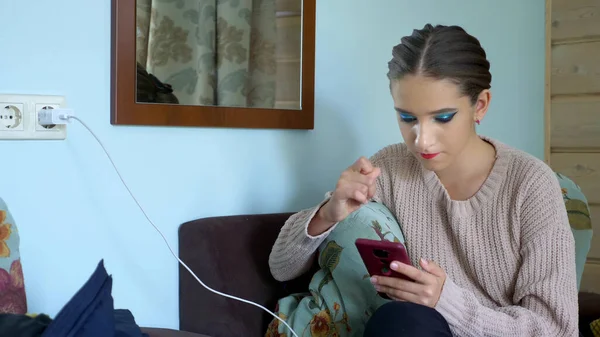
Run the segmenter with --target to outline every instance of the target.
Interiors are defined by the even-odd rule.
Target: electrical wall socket
[[[30,95],[0,94],[0,139],[27,140],[27,139],[38,140],[50,139],[51,140],[60,140],[66,138],[66,129],[67,125],[41,125],[38,121],[38,113],[46,109],[66,108],[66,100],[64,96]]]
[[[24,105],[21,103],[6,102],[2,103],[0,115],[0,128],[4,131],[23,131],[24,127],[23,119],[24,109]]]
[[[36,130],[39,131],[51,131],[58,132],[60,131],[57,125],[53,124],[49,125],[41,125],[39,122],[39,113],[43,111],[44,110],[60,108],[60,105],[56,104],[35,104],[35,112]]]

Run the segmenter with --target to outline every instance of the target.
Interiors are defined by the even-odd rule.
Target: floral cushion
[[[592,332],[594,337],[600,337],[600,319],[597,319],[590,324],[590,328]]]
[[[17,228],[5,202],[0,198],[0,313],[25,314],[27,311],[27,306],[23,274],[20,260],[19,247],[19,236]]]
[[[314,274],[309,286],[309,292],[290,295],[278,301],[275,312],[281,318],[287,322],[298,335],[306,337],[329,336],[343,337],[352,336],[362,336],[365,324],[376,309],[389,301],[379,296],[370,282],[368,272],[355,245],[355,239],[362,238],[384,241],[404,242],[405,240],[399,224],[389,210],[382,203],[370,202],[339,223],[320,246],[318,252],[318,262],[321,269]],[[274,319],[269,326],[266,337],[288,337],[293,336],[285,326]]]
[[[574,236],[576,249],[576,267],[578,290],[580,285],[583,272],[588,253],[590,249],[593,232],[591,222],[590,212],[588,202],[580,187],[569,178],[559,173],[556,173],[560,184],[568,215],[570,225]]]

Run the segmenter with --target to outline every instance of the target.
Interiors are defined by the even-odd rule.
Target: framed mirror
[[[112,0],[111,125],[126,125],[296,129],[312,129],[314,124],[315,7],[317,0]]]

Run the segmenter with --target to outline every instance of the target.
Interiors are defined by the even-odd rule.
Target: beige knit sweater
[[[402,143],[385,147],[371,158],[374,165],[382,168],[374,199],[386,205],[399,220],[413,264],[417,265],[420,257],[437,261],[448,275],[436,308],[447,320],[455,336],[578,336],[578,312],[574,241],[557,178],[546,164],[534,157],[492,139],[487,139],[496,149],[497,158],[489,176],[477,193],[466,201],[452,201],[434,172],[426,171]],[[293,279],[309,269],[318,246],[335,227],[316,237],[308,235],[307,227],[314,214],[332,193],[328,193],[325,200],[313,208],[301,211],[290,217],[282,229],[271,253],[269,262],[272,274],[278,280]]]

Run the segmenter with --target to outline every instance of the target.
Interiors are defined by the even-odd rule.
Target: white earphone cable
[[[164,235],[148,216],[141,205],[135,197],[124,180],[116,166],[110,155],[101,141],[87,125],[87,124],[77,117],[70,115],[65,115],[60,118],[67,120],[72,119],[77,121],[88,130],[102,148],[116,172],[122,183],[147,220],[161,236],[166,244],[170,252],[185,269],[206,289],[216,294],[252,305],[253,305],[265,311],[283,323],[291,332],[295,337],[299,337],[286,322],[275,314],[267,309],[263,306],[254,302],[240,298],[217,291],[205,285],[197,275],[178,257],[169,244],[168,241]]]

